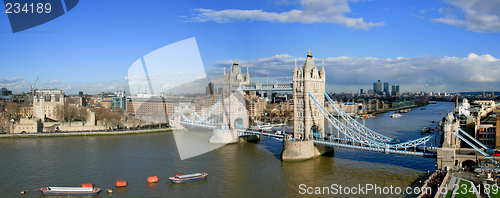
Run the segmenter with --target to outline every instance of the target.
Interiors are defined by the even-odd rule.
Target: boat
[[[41,188],[40,190],[43,194],[50,195],[97,195],[101,190],[101,188],[87,187],[44,187],[46,188]]]
[[[438,102],[434,101],[429,101],[429,104],[436,104]]]
[[[395,114],[391,114],[390,117],[395,118],[397,117],[401,117],[401,115],[397,113],[393,113]]]
[[[261,125],[258,126],[259,129],[264,130],[270,130],[274,127],[270,124],[268,123]]]
[[[419,110],[426,110],[426,108],[422,108]]]
[[[424,135],[424,134],[437,132],[439,131],[439,127],[432,128],[428,127],[425,127],[421,129],[421,134]]]
[[[363,118],[371,118],[376,117],[372,114],[365,114],[360,116]]]
[[[424,134],[432,132],[431,131],[431,129],[429,127],[425,127],[421,129],[421,134]]]
[[[186,175],[182,174],[178,174],[173,177],[171,177],[168,179],[175,183],[180,183],[199,180],[206,178],[206,176],[209,174],[205,173],[195,173],[193,174],[188,174]]]

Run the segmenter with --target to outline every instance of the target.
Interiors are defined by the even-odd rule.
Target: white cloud
[[[500,32],[500,1],[492,0],[446,0],[444,1],[455,7],[461,9],[461,11],[458,11],[452,8],[440,8],[440,13],[445,17],[432,19],[432,21],[456,26],[459,27],[463,27],[469,30],[477,32]]]
[[[441,57],[427,56],[412,58],[399,57],[382,59],[371,57],[360,58],[343,56],[337,57],[329,57],[324,59],[314,58],[317,68],[321,69],[321,61],[324,60],[327,79],[326,83],[329,84],[331,89],[326,91],[339,92],[359,91],[360,88],[367,89],[371,89],[373,83],[379,79],[392,85],[399,84],[404,91],[433,91],[448,92],[490,90],[499,90],[500,80],[500,60],[488,54],[480,55],[471,53],[466,57],[462,58],[456,57]],[[254,77],[254,81],[260,80],[264,80],[264,75],[268,74],[270,78],[269,81],[291,82],[292,75],[295,57],[285,54],[254,60],[239,60],[239,65],[243,68],[243,72],[246,72],[245,68],[248,67],[251,75]],[[222,68],[226,66],[226,71],[229,71],[233,61],[229,60],[213,62],[213,68],[208,72],[212,75],[218,75],[222,74]],[[303,65],[305,58],[299,57],[296,64],[299,68]]]
[[[118,89],[122,89],[123,84],[121,83],[97,83],[99,84],[94,84],[90,85],[87,87],[81,87],[79,88],[84,89],[90,91],[90,93],[109,92],[114,92],[120,90]]]
[[[28,92],[30,89],[28,84],[25,80],[24,82],[24,78],[15,77],[13,78],[4,78],[0,77],[0,88],[6,88],[9,90],[13,91],[13,93],[15,93],[21,91]]]
[[[214,21],[220,23],[226,23],[238,20],[242,21],[247,20],[265,21],[287,23],[292,23],[296,22],[303,23],[330,23],[343,25],[350,28],[367,30],[372,27],[383,26],[385,22],[365,22],[362,17],[356,18],[347,17],[343,14],[351,12],[348,0],[300,0],[300,5],[304,8],[301,10],[294,9],[289,11],[279,13],[275,12],[268,12],[260,10],[247,10],[229,9],[217,11],[217,10],[198,8],[200,9],[195,9],[196,13],[191,19],[196,22]],[[282,0],[278,2],[284,2],[289,3],[289,1],[284,1]]]
[[[23,78],[17,78],[19,77],[12,78],[8,79],[10,78],[4,78],[0,77],[0,85],[10,83],[20,82],[21,81],[25,79]]]

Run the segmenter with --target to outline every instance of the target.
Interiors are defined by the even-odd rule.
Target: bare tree
[[[56,119],[62,121],[64,121],[64,105],[58,105],[55,107],[54,114]]]
[[[9,133],[10,131],[10,121],[8,116],[6,115],[0,115],[0,133]]]
[[[75,119],[83,122],[84,123],[86,122],[88,114],[88,112],[87,108],[81,107],[82,108],[78,108],[78,111],[77,109]]]
[[[102,120],[106,127],[109,128],[114,128],[120,126],[118,125],[122,125],[125,118],[125,111],[120,108],[115,108],[114,111],[110,109],[99,108],[95,108],[94,111],[96,112],[96,116],[98,120]]]
[[[56,108],[55,113],[56,117],[58,120],[71,122],[76,121],[86,121],[86,119],[88,112],[86,108],[82,107],[79,108],[73,105],[70,105],[67,104],[63,105],[58,105]]]
[[[7,111],[7,115],[16,120],[18,120],[19,109],[20,105],[16,103],[12,102],[7,102],[5,106],[5,110]]]

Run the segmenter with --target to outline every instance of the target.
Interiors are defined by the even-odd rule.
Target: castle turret
[[[321,75],[321,77],[323,78],[326,76],[324,76],[326,72],[324,66],[324,59],[322,62]]]

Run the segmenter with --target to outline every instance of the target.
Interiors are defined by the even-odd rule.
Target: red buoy
[[[158,182],[158,177],[156,176],[150,176],[152,177],[148,177],[147,181],[149,182],[147,183],[154,183]]]
[[[124,180],[119,180],[117,181],[116,182],[116,187],[126,187],[127,186],[127,182]]]
[[[86,183],[82,184],[82,187],[93,187],[95,186],[91,183]]]

